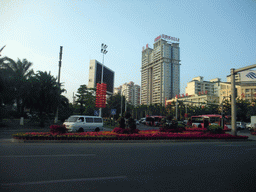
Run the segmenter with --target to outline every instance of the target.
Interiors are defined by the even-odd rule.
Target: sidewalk
[[[251,140],[256,141],[256,135],[252,135],[248,130],[248,132],[244,131],[237,131],[237,135],[240,136],[248,136],[248,140]]]

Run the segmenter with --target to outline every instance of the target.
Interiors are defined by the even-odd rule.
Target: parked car
[[[247,125],[246,123],[246,128],[250,131],[254,130],[255,129],[253,124],[252,123],[248,123]]]
[[[237,131],[238,130],[245,129],[246,127],[244,122],[236,122]]]
[[[146,124],[146,118],[141,118],[139,121],[139,123],[144,124]]]
[[[186,122],[184,121],[178,121],[178,124],[181,124],[185,126],[186,124]]]
[[[251,123],[246,123],[246,129],[251,129],[252,128]]]

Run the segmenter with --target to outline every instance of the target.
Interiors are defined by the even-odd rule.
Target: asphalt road
[[[255,191],[256,183],[256,166],[255,162],[256,156],[256,144],[253,140],[252,142],[207,142],[161,143],[104,143],[100,144],[86,143],[43,143],[39,144],[33,143],[0,143],[0,167],[1,191],[55,191],[67,192],[74,191],[98,191],[139,192],[144,191],[148,192],[163,191],[233,191]]]

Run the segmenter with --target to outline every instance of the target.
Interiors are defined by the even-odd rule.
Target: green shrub
[[[128,119],[131,117],[131,114],[128,110],[127,112],[125,112],[124,116],[127,120]]]
[[[125,127],[125,119],[123,117],[119,117],[118,121],[117,119],[118,123],[118,127],[119,127],[124,129]]]
[[[174,118],[173,120],[172,118],[171,125],[168,127],[172,129],[177,129],[178,127],[178,122],[176,118]]]
[[[134,119],[133,118],[129,118],[127,121],[128,128],[133,129],[131,130],[136,129],[136,123]]]
[[[51,125],[50,128],[50,133],[55,134],[63,134],[67,132],[67,130],[65,126],[63,125]]]
[[[178,124],[178,128],[185,128],[185,125],[181,124]]]
[[[207,131],[210,131],[208,132],[219,134],[217,133],[222,133],[223,131],[222,127],[218,125],[211,125],[207,127]]]

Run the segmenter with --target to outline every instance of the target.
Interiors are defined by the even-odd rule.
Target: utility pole
[[[63,47],[61,45],[60,47],[59,62],[59,67],[58,78],[58,82],[59,90],[60,92],[60,79],[61,65],[62,55],[62,51]],[[55,119],[54,123],[57,123],[58,121],[58,115],[59,103],[58,101],[58,106],[57,107]],[[59,96],[61,93],[59,92]]]

